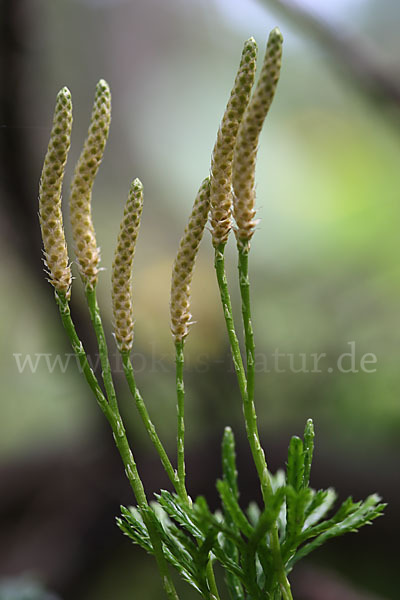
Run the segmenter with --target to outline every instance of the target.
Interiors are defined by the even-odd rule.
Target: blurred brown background
[[[399,389],[400,281],[399,252],[400,39],[398,35],[400,4],[395,0],[299,0],[296,6],[288,0],[1,0],[0,144],[1,350],[0,487],[0,600],[162,598],[162,590],[153,562],[122,537],[113,522],[121,503],[133,502],[110,434],[77,369],[61,327],[50,288],[43,275],[37,211],[37,189],[57,91],[67,84],[74,101],[73,141],[65,181],[65,197],[73,166],[85,136],[96,81],[104,76],[113,92],[113,119],[107,151],[94,190],[94,218],[104,266],[98,293],[110,333],[109,273],[119,222],[130,181],[139,176],[145,186],[145,208],[135,262],[134,286],[136,327],[135,358],[138,382],[163,439],[173,453],[175,440],[174,368],[168,313],[170,272],[177,245],[199,183],[207,173],[217,129],[232,84],[243,41],[254,34],[262,55],[269,30],[278,24],[286,38],[281,82],[262,137],[257,171],[260,226],[253,243],[251,272],[258,361],[257,400],[262,439],[273,471],[284,464],[289,436],[301,432],[308,417],[314,417],[317,437],[313,487],[334,485],[342,499],[351,493],[357,500],[377,490],[389,503],[386,516],[357,535],[339,539],[314,554],[292,575],[296,599],[397,599],[399,515],[398,461],[400,421]],[[219,507],[214,483],[221,470],[217,458],[224,424],[231,424],[237,437],[243,506],[258,495],[255,473],[250,468],[238,394],[232,370],[214,276],[209,236],[206,232],[193,283],[193,312],[196,322],[187,343],[187,469],[191,496],[205,492],[213,508]],[[148,492],[168,486],[131,403],[116,364],[117,386]],[[94,358],[95,348],[79,283],[75,280],[72,308],[80,331]],[[230,243],[228,266],[233,299],[238,310],[234,243]],[[190,589],[178,584],[184,600],[196,597]],[[319,370],[313,369],[312,354],[323,354]]]

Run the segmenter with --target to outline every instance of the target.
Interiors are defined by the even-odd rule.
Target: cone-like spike
[[[170,307],[171,317],[171,329],[175,342],[183,340],[187,335],[191,323],[190,302],[190,288],[196,256],[208,218],[210,198],[210,181],[207,177],[202,183],[195,200],[190,218],[184,232],[174,264],[172,274]]]
[[[44,247],[45,264],[49,275],[48,279],[57,291],[69,298],[72,278],[64,232],[61,205],[61,194],[64,171],[69,149],[72,124],[72,107],[71,94],[65,86],[58,94],[56,104],[52,129],[40,181],[39,198],[39,218]]]
[[[280,73],[283,39],[279,29],[275,27],[270,34],[267,45],[261,73],[253,94],[247,107],[240,125],[235,149],[233,167],[234,215],[237,227],[235,233],[239,244],[248,246],[257,224],[255,217],[255,170],[259,137],[265,119],[274,97]]]
[[[80,274],[84,283],[92,289],[96,284],[98,276],[98,266],[100,259],[99,250],[97,246],[91,211],[91,205],[92,187],[102,159],[108,135],[111,116],[111,93],[108,85],[104,80],[100,80],[97,85],[95,97],[88,134],[75,169],[73,180],[71,185],[70,206],[70,218],[72,227],[75,253]]]
[[[250,38],[245,43],[238,72],[235,81],[218,133],[212,156],[211,171],[211,189],[210,196],[212,241],[215,248],[226,243],[231,227],[232,193],[232,165],[234,149],[239,126],[250,97],[255,75],[257,52],[257,46],[254,39]]]
[[[132,349],[134,324],[133,318],[132,281],[132,266],[143,204],[143,186],[139,179],[135,179],[132,183],[125,208],[117,243],[112,270],[112,299],[114,330],[118,349],[122,352],[128,352]]]

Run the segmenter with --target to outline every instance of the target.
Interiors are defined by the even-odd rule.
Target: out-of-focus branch
[[[320,17],[292,0],[261,0],[261,3],[279,11],[282,15],[320,43],[333,57],[343,72],[347,72],[350,77],[351,82],[361,89],[367,97],[375,103],[379,102],[383,107],[394,108],[400,111],[400,80],[394,77],[389,68],[382,64],[371,45],[363,38],[344,28],[337,29]]]

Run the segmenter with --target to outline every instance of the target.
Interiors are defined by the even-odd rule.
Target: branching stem
[[[134,398],[137,409],[148,434],[159,456],[165,470],[178,495],[180,495],[185,501],[187,498],[186,490],[180,486],[180,481],[178,476],[171,463],[164,447],[149,416],[145,403],[137,387],[134,375],[133,367],[131,361],[129,352],[121,352],[124,371],[132,397]],[[184,493],[183,498],[181,493]]]
[[[111,426],[116,444],[124,464],[126,474],[139,506],[145,509],[148,505],[144,490],[133,455],[131,451],[127,440],[125,430],[119,412],[114,412],[103,393],[95,375],[89,364],[85,350],[77,334],[74,324],[72,320],[68,301],[63,295],[56,293],[56,299],[60,312],[62,322],[69,338],[73,349],[79,361],[85,377],[110,425]]]
[[[107,347],[105,343],[105,338],[94,290],[92,294],[88,294],[88,302],[98,342],[103,372],[103,378],[107,393],[115,399],[114,409],[105,397],[91,368],[81,341],[78,336],[70,314],[69,303],[63,294],[55,294],[63,325],[71,342],[72,347],[78,359],[85,377],[112,429],[115,442],[124,465],[126,475],[144,519],[152,544],[156,561],[162,577],[163,585],[169,600],[179,600],[171,578],[163,552],[161,542],[157,531],[147,514],[149,507],[144,489],[135,460],[129,445],[125,430],[118,408],[111,376],[111,369],[109,364]],[[104,367],[108,365],[109,371],[106,375]]]
[[[242,398],[246,430],[249,443],[260,482],[263,499],[265,507],[272,493],[271,483],[264,452],[260,443],[254,401],[254,339],[251,322],[250,300],[248,270],[248,252],[239,249],[239,278],[242,303],[242,312],[245,335],[246,361],[248,372],[246,377],[238,340],[235,329],[232,308],[225,271],[224,258],[225,245],[221,245],[215,249],[215,266],[217,278],[230,345],[235,369]],[[286,577],[281,554],[277,526],[276,523],[271,532],[271,549],[273,556],[276,575],[281,587],[285,592],[287,600],[291,600],[290,586]]]
[[[238,244],[238,258],[239,282],[242,305],[242,315],[245,341],[247,372],[247,400],[244,404],[244,408],[246,424],[249,423],[249,428],[253,435],[257,453],[259,457],[259,464],[263,466],[262,475],[260,478],[263,491],[263,497],[265,502],[265,493],[270,493],[271,489],[271,483],[264,452],[260,444],[254,398],[255,366],[255,347],[251,316],[250,293],[250,285],[248,269],[248,264],[249,246],[245,244]],[[290,586],[285,573],[281,553],[277,525],[275,524],[272,529],[271,534],[271,548],[274,558],[275,568],[278,576],[284,599],[291,600],[292,598]]]
[[[247,435],[254,461],[260,481],[262,494],[265,505],[271,493],[271,484],[263,450],[262,450],[259,439],[256,415],[253,402],[248,393],[248,382],[247,382],[238,340],[235,329],[231,302],[226,278],[224,260],[224,246],[222,245],[215,250],[215,266],[225,320],[231,348],[234,365],[242,398],[244,415]],[[251,391],[254,392],[254,385]]]
[[[55,292],[55,297],[59,310],[63,326],[71,343],[72,348],[78,360],[83,373],[88,384],[94,394],[97,401],[101,409],[109,421],[112,416],[112,412],[102,391],[95,375],[88,361],[86,353],[82,344],[78,336],[73,322],[71,317],[69,303],[64,294]]]

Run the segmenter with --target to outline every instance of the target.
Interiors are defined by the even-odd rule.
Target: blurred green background
[[[104,318],[109,322],[111,306],[109,281],[113,250],[130,181],[139,176],[145,187],[145,204],[134,272],[136,376],[161,435],[172,453],[175,441],[174,367],[168,308],[171,265],[197,188],[208,171],[217,129],[230,91],[244,40],[253,34],[262,55],[269,30],[279,24],[285,40],[281,81],[261,139],[257,173],[258,228],[252,247],[251,274],[258,361],[257,403],[262,439],[273,470],[283,464],[290,435],[301,432],[307,417],[314,417],[317,435],[314,487],[335,485],[341,497],[380,492],[389,503],[386,517],[356,536],[336,541],[310,558],[294,578],[298,598],[397,599],[397,555],[399,483],[397,461],[400,425],[399,325],[400,305],[399,218],[400,73],[398,69],[400,4],[394,0],[298,0],[306,15],[278,8],[288,2],[236,0],[2,0],[1,33],[1,247],[0,348],[1,354],[0,487],[0,600],[9,598],[1,579],[23,575],[43,583],[64,599],[162,598],[161,586],[152,561],[122,538],[113,523],[121,502],[132,502],[111,437],[72,359],[42,268],[37,210],[37,188],[57,91],[66,84],[71,90],[74,104],[73,140],[67,170],[64,196],[86,132],[96,82],[103,76],[113,92],[113,116],[108,148],[94,188],[93,212],[104,270],[98,290]],[[219,506],[213,484],[219,473],[218,454],[223,425],[232,424],[238,440],[243,505],[258,494],[255,473],[250,469],[239,399],[231,364],[213,270],[210,237],[206,231],[194,278],[192,311],[196,322],[187,341],[187,467],[191,494],[206,493],[214,507]],[[167,485],[131,404],[116,363],[116,375],[123,407],[149,493]],[[73,286],[73,309],[81,332],[94,356],[95,351],[78,280]],[[234,242],[228,249],[228,272],[237,317],[239,311]],[[324,353],[319,369],[313,369],[312,355]],[[194,597],[190,589],[181,587],[184,599]],[[375,360],[362,369],[362,356]]]

